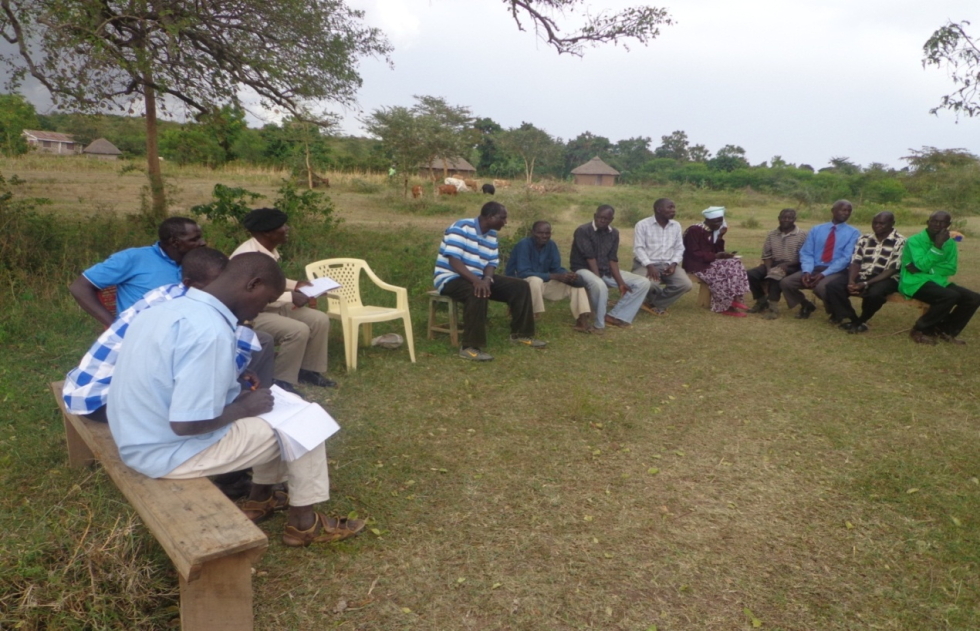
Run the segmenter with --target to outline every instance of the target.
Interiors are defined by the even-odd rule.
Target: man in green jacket
[[[909,335],[915,343],[935,345],[938,338],[957,345],[965,345],[964,341],[957,337],[966,326],[980,305],[980,294],[951,283],[948,279],[957,273],[957,243],[950,236],[951,215],[944,211],[936,211],[929,217],[926,230],[908,238],[903,252],[899,290],[903,295],[930,304],[930,309],[915,323]]]

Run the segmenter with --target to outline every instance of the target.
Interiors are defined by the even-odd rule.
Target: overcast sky
[[[413,95],[436,95],[510,128],[527,121],[566,141],[588,131],[615,141],[638,136],[649,136],[655,149],[663,135],[683,129],[692,144],[704,144],[713,154],[726,144],[740,145],[754,165],[780,154],[787,162],[825,167],[831,157],[845,157],[866,166],[874,161],[901,168],[910,147],[965,148],[980,155],[980,119],[956,119],[951,113],[927,113],[954,87],[944,70],[921,67],[922,46],[931,33],[949,20],[973,20],[972,34],[980,37],[980,0],[671,0],[664,4],[676,22],[648,46],[608,46],[587,50],[584,57],[560,56],[530,32],[519,32],[501,0],[351,0],[349,4],[365,10],[368,22],[386,32],[394,46],[393,69],[380,60],[365,59],[360,67],[364,82],[357,111],[346,111],[343,128],[346,133],[363,134],[358,119],[381,106],[413,105]],[[592,0],[593,11],[637,4],[627,0]],[[27,92],[43,113],[47,103],[36,88]]]
[[[899,168],[909,149],[926,145],[944,148],[962,147],[980,155],[980,121],[927,113],[953,87],[945,71],[921,66],[922,46],[931,33],[949,19],[974,21],[973,33],[980,36],[980,2],[974,0],[670,0],[664,4],[676,22],[648,46],[606,47],[588,50],[583,58],[558,55],[530,33],[520,33],[500,0],[357,0],[351,4],[365,9],[368,22],[385,30],[394,46],[394,69],[371,59],[361,65],[364,84],[358,101],[367,113],[381,106],[412,105],[414,94],[439,96],[510,128],[527,121],[566,141],[587,130],[615,141],[636,136],[651,136],[653,149],[672,130],[685,130],[692,144],[705,144],[712,153],[728,143],[742,146],[753,165],[779,154],[788,162],[825,166],[831,157],[843,156],[863,165],[878,161]],[[625,6],[637,2],[593,0],[592,8]],[[347,114],[345,130],[360,133],[356,114]]]

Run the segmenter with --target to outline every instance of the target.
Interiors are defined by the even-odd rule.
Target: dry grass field
[[[723,318],[700,308],[688,294],[663,319],[641,313],[630,330],[611,330],[603,337],[575,334],[566,304],[550,304],[537,332],[550,346],[540,351],[508,345],[504,306],[492,305],[489,349],[496,361],[478,366],[458,359],[445,337],[426,341],[424,288],[441,231],[452,219],[475,214],[485,198],[472,194],[449,200],[406,201],[381,178],[332,175],[330,193],[343,226],[322,243],[323,257],[350,255],[367,258],[385,280],[410,287],[418,363],[409,363],[407,350],[362,349],[356,373],[345,372],[339,326],[331,334],[331,375],[341,383],[336,390],[304,390],[332,412],[344,429],[328,442],[333,497],[326,510],[369,517],[373,531],[339,545],[295,551],[280,544],[283,516],[262,524],[271,546],[255,569],[256,628],[393,630],[980,629],[980,549],[979,320],[965,331],[966,347],[912,345],[906,333],[918,313],[909,305],[887,304],[864,336],[847,335],[830,326],[819,312],[808,321]],[[58,286],[48,292],[4,297],[3,323],[12,338],[0,368],[0,396],[9,414],[0,423],[0,478],[7,490],[0,502],[0,629],[174,629],[177,578],[166,558],[101,470],[78,475],[66,468],[62,429],[45,385],[72,367],[98,331]],[[655,197],[675,198],[686,226],[711,203],[729,206],[729,244],[753,264],[784,200],[753,194],[658,188],[574,189],[528,197],[517,184],[497,195],[511,210],[506,238],[535,218],[551,218],[564,256],[573,230],[604,200],[616,206],[627,261],[633,222],[649,214]],[[60,170],[48,161],[16,162],[0,161],[0,172],[23,179],[17,194],[51,199],[47,207],[64,216],[135,211],[142,177],[104,164]],[[216,181],[272,195],[281,174],[166,168],[178,192],[175,212],[206,200]],[[980,239],[969,234],[961,245],[959,283],[980,289]],[[899,209],[906,236],[922,228],[926,209]],[[825,221],[830,208],[809,208],[803,226]]]

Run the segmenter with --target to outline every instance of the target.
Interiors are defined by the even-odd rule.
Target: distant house
[[[584,164],[570,171],[574,177],[574,183],[578,185],[611,186],[615,185],[617,177],[621,174],[596,156]]]
[[[88,145],[82,152],[87,157],[104,160],[115,160],[123,153],[109,141],[103,138],[99,138]]]
[[[447,165],[442,159],[436,159],[427,167],[420,168],[420,176],[425,177],[434,178],[450,176],[461,176],[471,178],[476,177],[476,169],[469,162],[462,158],[457,158],[450,160]]]
[[[43,153],[47,153],[63,155],[73,155],[81,152],[81,144],[74,141],[71,135],[54,132],[45,131],[29,130],[24,129],[22,134],[29,146],[34,150]]]

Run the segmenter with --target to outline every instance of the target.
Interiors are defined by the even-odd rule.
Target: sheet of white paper
[[[284,454],[287,460],[292,460],[321,444],[340,429],[335,420],[318,404],[309,402],[274,385],[270,390],[274,398],[273,410],[259,416],[270,424],[280,436]]]
[[[300,287],[299,291],[312,298],[315,298],[329,291],[339,288],[341,285],[332,279],[326,277],[322,277],[311,281],[312,285]]]

